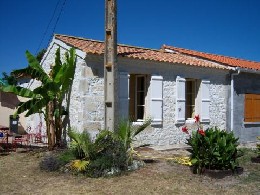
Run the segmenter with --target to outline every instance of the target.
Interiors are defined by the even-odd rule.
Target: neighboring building
[[[9,122],[10,124],[9,118],[11,114],[12,116],[15,112],[19,103],[24,100],[24,98],[17,96],[11,93],[7,93],[0,91],[0,125],[4,126],[9,127]],[[23,133],[26,129],[26,121],[23,113],[19,115],[18,131],[19,133]],[[6,85],[6,83],[1,80],[0,79],[0,84],[2,85]]]
[[[204,128],[217,126],[228,131],[233,130],[236,136],[240,137],[241,142],[256,140],[256,136],[260,134],[260,117],[247,111],[248,107],[253,105],[260,106],[258,99],[260,92],[260,87],[257,83],[260,78],[260,63],[236,59],[239,63],[235,65],[198,55],[199,54],[206,54],[188,50],[184,52],[169,46],[163,46],[160,50],[150,49],[118,44],[118,77],[119,87],[118,91],[119,99],[118,118],[133,118],[138,125],[146,118],[152,117],[153,121],[151,127],[141,133],[137,140],[139,144],[147,144],[168,146],[185,143],[187,136],[181,132],[181,126],[194,123],[194,116],[199,113]],[[50,70],[54,62],[56,49],[61,47],[61,53],[65,53],[70,47],[76,47],[77,63],[75,77],[73,84],[70,103],[70,124],[81,131],[86,130],[93,134],[104,128],[104,69],[103,64],[104,42],[63,35],[55,35],[44,56],[41,63],[46,72]],[[228,61],[233,58],[218,56]]]

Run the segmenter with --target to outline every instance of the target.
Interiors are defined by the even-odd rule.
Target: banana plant
[[[62,117],[65,112],[62,106],[63,101],[66,93],[69,93],[73,82],[76,64],[75,49],[71,48],[70,51],[65,53],[65,62],[63,63],[61,62],[60,49],[56,50],[55,64],[49,74],[47,74],[38,61],[30,52],[26,51],[26,56],[29,64],[26,68],[13,71],[14,74],[26,74],[31,76],[31,78],[40,81],[41,85],[33,90],[13,85],[1,86],[0,90],[4,92],[8,92],[13,93],[19,96],[28,98],[27,102],[21,102],[21,103],[15,113],[15,115],[22,113],[27,110],[26,117],[36,113],[40,113],[44,114],[44,118],[46,123],[46,127],[48,139],[48,146],[50,150],[53,149],[56,144],[61,142],[62,128]],[[66,109],[68,110],[68,106]]]

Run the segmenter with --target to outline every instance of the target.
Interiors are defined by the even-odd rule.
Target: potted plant
[[[234,173],[240,173],[244,170],[238,167],[238,162],[237,160],[238,156],[238,152],[237,148],[238,144],[238,138],[235,138],[233,134],[225,131],[223,131],[216,127],[214,128],[210,128],[204,131],[200,123],[199,116],[195,116],[195,122],[197,125],[197,130],[192,132],[187,140],[187,144],[190,146],[192,169],[194,173],[204,174],[212,177],[221,178]],[[184,133],[190,134],[187,127],[185,126],[181,128]]]
[[[260,143],[259,143],[255,146],[257,146],[256,153],[257,151],[257,156],[256,157],[252,157],[251,160],[252,162],[256,163],[260,163]],[[260,142],[260,136],[259,136],[257,138]]]

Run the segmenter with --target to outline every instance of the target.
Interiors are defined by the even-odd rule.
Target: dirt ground
[[[260,194],[260,164],[254,164],[247,160],[242,160],[241,163],[245,170],[243,174],[239,176],[230,176],[223,179],[214,179],[203,176],[192,174],[189,167],[167,162],[164,160],[159,160],[153,163],[147,163],[146,166],[136,171],[127,173],[117,177],[103,178],[94,179],[83,176],[76,176],[68,173],[48,172],[39,170],[39,163],[45,152],[34,151],[28,152],[23,152],[13,152],[7,155],[0,155],[0,195],[11,194],[49,194],[47,195],[66,194],[244,194]],[[142,155],[165,156],[171,156],[175,153],[185,153],[185,151],[160,152],[146,150],[141,151]]]

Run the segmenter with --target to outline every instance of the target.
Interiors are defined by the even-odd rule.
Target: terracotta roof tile
[[[166,49],[170,50],[184,54],[188,54],[188,55],[205,59],[220,63],[226,65],[234,67],[239,67],[243,68],[250,69],[260,70],[260,62],[257,62],[231,57],[221,55],[211,54],[203,52],[181,48],[171,46],[163,45],[162,49],[164,50]]]
[[[165,52],[161,50],[150,49],[126,45],[118,44],[118,55],[124,57],[136,59],[139,59],[155,61],[173,63],[177,63],[194,66],[208,67],[212,68],[223,69],[229,69],[229,67],[216,63],[206,60],[186,55],[187,54]],[[56,34],[55,38],[62,41],[67,44],[71,46],[81,50],[87,53],[95,54],[100,55],[104,53],[104,42],[100,41],[71,36]]]

